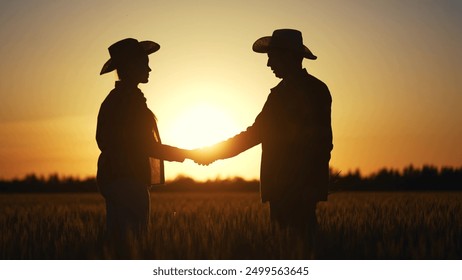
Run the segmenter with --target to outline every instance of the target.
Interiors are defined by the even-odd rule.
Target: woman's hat
[[[273,32],[272,36],[268,36],[260,38],[254,43],[252,48],[254,52],[261,53],[268,53],[269,50],[274,49],[278,49],[287,50],[302,54],[304,58],[313,60],[318,59],[307,47],[303,45],[302,33],[300,31],[291,29],[280,29]]]
[[[100,75],[110,72],[116,69],[118,66],[123,64],[138,57],[148,55],[154,53],[160,49],[160,45],[152,41],[143,41],[139,42],[135,39],[131,38],[127,38],[117,42],[112,45],[108,48],[111,58],[105,63],[100,73]]]

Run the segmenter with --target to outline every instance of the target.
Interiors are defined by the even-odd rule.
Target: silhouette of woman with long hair
[[[164,183],[164,169],[163,160],[182,162],[189,151],[162,144],[160,138],[155,116],[147,106],[145,97],[138,87],[138,83],[147,83],[150,71],[148,55],[157,51],[160,47],[157,43],[150,41],[144,41],[140,42],[135,39],[128,38],[115,43],[109,47],[110,59],[103,65],[100,75],[116,70],[119,78],[114,87],[102,104],[98,116],[96,138],[98,146],[101,151],[98,161],[97,183],[100,191],[105,199],[107,216],[107,231],[109,238],[118,241],[124,241],[131,235],[138,237],[148,229],[150,212],[150,197],[148,189],[150,185]]]

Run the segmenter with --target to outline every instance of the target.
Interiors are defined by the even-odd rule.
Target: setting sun
[[[226,139],[233,136],[238,127],[226,108],[221,107],[217,104],[202,102],[198,102],[180,114],[173,121],[171,127],[167,128],[165,132],[172,137],[179,146],[190,149],[211,145],[215,143]]]

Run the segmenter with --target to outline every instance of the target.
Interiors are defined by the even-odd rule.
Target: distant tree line
[[[401,170],[383,168],[378,171],[367,176],[363,176],[359,170],[344,172],[331,169],[330,192],[345,191],[365,191],[372,190],[376,191],[421,190],[462,190],[462,168],[445,167],[439,168],[429,165],[425,165],[419,169],[411,165]],[[56,174],[52,174],[47,177],[30,174],[21,179],[0,180],[0,193],[16,193],[35,192],[39,193],[68,192],[95,192],[98,190],[95,177],[91,177],[83,179],[72,177],[62,177]],[[259,180],[245,180],[239,177],[224,179],[219,178],[202,182],[198,182],[191,178],[180,175],[175,179],[166,183],[165,185],[152,187],[152,191],[254,191],[258,191],[259,187]]]
[[[332,191],[359,190],[378,190],[382,191],[405,190],[462,190],[462,167],[457,168],[451,167],[443,167],[439,169],[435,166],[425,165],[421,168],[417,168],[410,164],[401,171],[394,169],[383,168],[376,172],[368,176],[362,176],[360,170],[350,171],[345,174],[331,170],[331,180],[330,187]]]
[[[25,192],[39,193],[68,192],[96,192],[97,188],[96,179],[93,177],[82,179],[69,176],[70,177],[62,177],[57,174],[52,174],[47,177],[34,174],[27,174],[23,179],[0,180],[0,192],[22,193]]]

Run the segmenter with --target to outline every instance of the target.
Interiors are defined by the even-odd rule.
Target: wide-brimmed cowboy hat
[[[148,55],[154,53],[160,49],[160,45],[152,41],[143,41],[139,42],[138,40],[132,38],[128,38],[117,42],[112,45],[108,48],[111,58],[104,64],[102,69],[100,75],[110,72],[116,69],[120,65],[140,56]]]
[[[286,50],[301,54],[305,58],[313,60],[318,59],[303,43],[302,34],[300,31],[292,29],[278,29],[273,32],[272,36],[266,36],[256,40],[252,47],[253,51],[260,53],[268,53],[269,50],[276,49]]]

